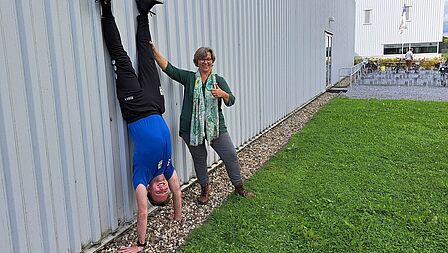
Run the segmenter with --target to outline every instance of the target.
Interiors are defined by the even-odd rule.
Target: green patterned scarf
[[[196,74],[193,96],[193,105],[190,134],[190,146],[197,146],[203,143],[203,142],[206,137],[210,145],[219,135],[219,124],[218,103],[218,99],[213,96],[211,92],[213,86],[216,82],[216,77],[213,72],[210,74],[206,82],[205,89],[205,95],[203,94],[202,81],[199,71]]]

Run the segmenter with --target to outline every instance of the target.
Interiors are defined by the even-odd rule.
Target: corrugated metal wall
[[[370,0],[356,0],[356,40],[355,53],[360,56],[379,56],[383,55],[383,44],[390,44],[411,43],[434,42],[442,41],[444,12],[444,0],[378,0],[374,1]],[[402,8],[405,3],[410,6],[410,21],[406,22],[407,28],[402,35],[398,32],[401,19]],[[364,10],[372,9],[371,19],[372,23],[368,25],[364,24]]]
[[[0,2],[0,223],[0,241],[3,252],[76,252],[116,230],[125,222],[132,220],[135,207],[130,179],[130,148],[126,130],[115,96],[111,67],[102,41],[99,6],[95,1],[17,0]],[[333,67],[333,81],[337,81],[337,69],[352,65],[354,44],[354,0],[327,1],[207,0],[166,0],[165,5],[156,7],[157,16],[149,18],[154,39],[160,51],[176,66],[193,70],[192,55],[197,47],[205,45],[214,48],[217,54],[216,72],[225,77],[237,98],[237,105],[225,109],[226,122],[236,146],[241,145],[313,97],[325,90],[325,30],[334,33]],[[174,163],[183,183],[194,175],[191,158],[185,146],[177,135],[179,117],[182,101],[182,87],[161,74],[167,109],[164,116],[172,132]],[[135,5],[128,0],[113,0],[113,7],[124,45],[133,60],[135,59]],[[216,161],[218,157],[211,154],[209,163]],[[335,22],[329,22],[328,17],[335,17]]]

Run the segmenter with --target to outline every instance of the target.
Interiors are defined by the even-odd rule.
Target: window
[[[404,52],[406,52],[409,47],[413,48],[415,50],[413,51],[415,54],[426,53],[437,53],[438,49],[438,43],[436,42],[429,42],[427,43],[412,43],[396,44],[385,44],[384,47],[384,55],[397,54],[403,54],[402,50],[402,46],[404,48]]]
[[[367,9],[369,10],[364,10],[364,24],[371,24],[371,21],[372,9]]]

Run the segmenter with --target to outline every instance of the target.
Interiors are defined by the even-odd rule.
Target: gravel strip
[[[214,208],[219,207],[225,200],[228,195],[232,193],[233,188],[221,163],[216,169],[209,173],[211,192],[208,205],[202,206],[196,204],[196,199],[200,191],[199,185],[195,183],[183,191],[183,220],[179,222],[169,220],[168,217],[172,210],[171,206],[159,208],[150,214],[148,220],[148,228],[147,233],[148,246],[143,252],[175,252],[177,248],[183,244],[186,238],[193,229],[201,225],[207,218]],[[293,113],[283,121],[268,131],[264,132],[257,138],[241,149],[238,153],[241,166],[242,177],[246,179],[250,177],[289,141],[290,137],[304,126],[319,109],[338,94],[324,93],[307,105],[299,110]],[[136,225],[134,224],[131,228],[127,230],[119,236],[98,250],[97,252],[117,252],[120,246],[135,244],[137,240]]]

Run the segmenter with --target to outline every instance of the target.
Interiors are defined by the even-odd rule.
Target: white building
[[[402,45],[405,53],[409,47],[414,48],[415,57],[428,57],[437,56],[439,52],[439,44],[442,40],[443,32],[444,0],[356,0],[356,31],[355,54],[362,57],[394,57],[401,56],[402,52]],[[404,21],[404,25],[405,29],[400,33],[400,24],[402,20],[403,7],[405,8]]]
[[[80,252],[134,220],[135,206],[133,190],[131,184],[131,157],[126,125],[123,121],[116,98],[111,64],[102,39],[99,4],[92,0],[74,1],[48,0],[42,1],[20,0],[1,0],[0,5],[0,252],[26,253],[49,253]],[[287,0],[170,0],[155,8],[156,16],[150,18],[152,35],[161,52],[175,65],[181,68],[195,70],[192,60],[195,49],[204,45],[214,48],[217,56],[214,70],[226,78],[236,97],[236,105],[224,109],[227,126],[236,146],[240,146],[326,90],[328,86],[338,81],[338,69],[353,65],[355,5],[354,0],[312,0],[307,1]],[[188,182],[194,175],[193,166],[188,150],[178,135],[180,108],[182,104],[182,87],[161,73],[161,79],[166,101],[165,119],[172,132],[173,160],[182,183]],[[125,48],[135,64],[135,3],[130,0],[113,0],[113,9]],[[209,165],[219,158],[210,152]]]

